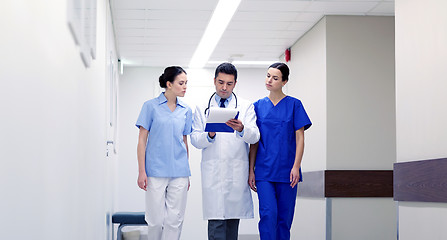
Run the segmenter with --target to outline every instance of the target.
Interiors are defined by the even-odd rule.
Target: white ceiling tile
[[[235,45],[235,44],[251,46],[255,48],[261,46],[268,44],[272,44],[276,38],[272,37],[273,38],[247,38],[233,37],[230,36],[226,37],[222,37],[221,41],[219,42],[224,43],[230,45]]]
[[[264,12],[268,12],[271,14],[279,14],[279,12],[295,12],[304,11],[310,3],[309,1],[264,1],[258,0],[260,1],[242,1],[239,7],[238,11],[248,11],[257,12],[259,11]]]
[[[185,20],[181,21],[163,20],[148,20],[146,25],[148,29],[163,29],[175,31],[178,29],[188,29],[197,30],[197,29],[202,31],[206,28],[207,24],[206,22],[202,21],[197,21]]]
[[[117,31],[116,30],[117,39],[130,39],[127,41],[141,41],[139,40],[131,40],[134,39],[139,39],[139,38],[143,39],[147,38],[156,40],[162,38],[166,38],[189,39],[195,39],[198,41],[200,40],[202,31],[191,31],[183,29],[179,29],[174,31],[170,30],[162,29],[122,29]]]
[[[115,29],[117,36],[132,37],[142,37],[146,35],[146,29],[127,29],[125,28],[121,29],[117,29],[117,28]]]
[[[360,1],[356,2],[340,2],[322,1],[318,1],[316,2],[312,2],[308,7],[305,12],[321,12],[327,14],[332,14],[336,13],[340,14],[349,13],[357,13],[359,14],[367,12],[374,7],[375,7],[376,3],[377,2],[370,2],[372,1],[364,2]]]
[[[314,12],[312,13],[304,12],[302,13],[298,13],[300,14],[296,17],[295,21],[310,22],[316,23],[318,21],[324,16],[324,13],[320,12]]]
[[[117,9],[113,12],[113,16],[114,20],[129,19],[145,19],[146,15],[146,10],[137,9],[135,10]]]
[[[142,19],[157,20],[166,20],[170,21],[181,20],[179,21],[188,20],[196,20],[207,21],[210,19],[213,12],[212,10],[190,10],[186,11],[180,10],[164,10],[142,9],[138,10],[132,9],[116,9],[113,13],[114,20],[126,20],[139,19],[144,20]]]
[[[128,37],[117,35],[116,40],[118,44],[118,46],[126,45],[130,44],[135,45],[140,45],[145,43],[145,37]]]
[[[272,14],[271,12],[267,11],[263,12],[243,11],[238,11],[233,17],[232,21],[285,21],[292,21],[296,18],[299,13],[297,12],[281,12],[281,14]]]
[[[152,0],[150,1],[146,1],[148,10],[149,9],[168,9],[172,10],[173,9],[186,11],[187,10],[213,10],[216,6],[218,2],[218,0],[189,0],[185,1],[185,0],[181,1],[177,0],[170,0],[156,1]]]
[[[242,46],[234,45],[231,47],[227,47],[226,51],[221,48],[216,48],[216,49],[213,53],[213,55],[217,55],[222,54],[222,55],[230,57],[232,55],[241,54],[245,55],[251,52],[256,54],[260,54],[264,52],[270,53],[275,52],[278,48],[280,49],[284,49],[284,50],[288,47],[266,45],[262,47],[261,51],[260,48],[251,50],[249,48]]]
[[[164,50],[171,51],[186,51],[190,52],[192,50],[188,50],[196,46],[196,44],[184,44],[180,42],[175,42],[173,43],[168,45],[168,44],[161,43],[155,44],[141,44],[137,45],[133,44],[123,44],[120,48],[121,51],[143,51],[141,52],[148,51],[166,51]]]
[[[112,0],[111,4],[113,9],[150,9],[173,10],[171,9],[180,10],[213,10],[217,4],[218,0],[190,0],[186,1],[170,0],[157,1],[151,0]]]
[[[243,0],[229,25],[211,56],[211,59],[220,60],[226,60],[236,53],[244,55],[237,60],[267,60],[276,59],[283,54],[285,49],[293,45],[296,41],[325,15],[394,15],[394,0],[388,0],[261,0]],[[200,40],[217,3],[217,0],[190,0],[186,1],[172,0],[155,1],[145,0],[111,0],[117,47],[120,57],[137,65],[156,66],[178,65],[186,67]]]
[[[112,9],[145,9],[147,4],[145,2],[138,0],[111,0],[111,3]]]
[[[252,31],[263,30],[268,30],[272,29],[279,30],[286,30],[289,25],[290,22],[284,22],[272,21],[268,22],[262,21],[232,21],[227,28],[227,30],[244,30],[252,32]]]
[[[296,21],[298,22],[290,22],[286,30],[291,31],[306,31],[311,28],[314,24],[313,22],[300,22]]]
[[[121,44],[138,45],[153,45],[151,44],[158,45],[163,44],[168,46],[172,44],[194,45],[197,45],[199,40],[200,40],[200,37],[190,37],[188,38],[184,37],[178,38],[180,37],[119,37],[118,40]],[[140,46],[135,46],[138,47]]]
[[[380,3],[374,8],[368,13],[370,14],[384,14],[389,15],[390,13],[394,13],[394,2],[384,2]]]
[[[179,38],[188,37],[201,37],[203,33],[203,30],[193,29],[181,29],[183,28],[175,29],[165,29],[159,28],[161,29],[147,29],[146,34],[147,37],[161,37],[159,36],[166,37],[175,37]]]
[[[155,19],[162,20],[175,21],[194,20],[209,21],[213,12],[212,9],[210,10],[190,10],[186,11],[178,10],[146,10],[146,13],[145,18],[148,19]]]
[[[160,44],[156,45],[155,44],[151,45],[144,45],[139,48],[130,47],[130,46],[127,47],[123,46],[119,51],[132,53],[133,52],[139,52],[142,54],[146,54],[151,55],[149,54],[159,52],[163,52],[166,54],[172,54],[176,53],[178,54],[184,52],[190,53],[191,52],[189,48],[185,48],[183,45],[175,44],[168,45],[164,44]]]
[[[145,28],[147,24],[146,25],[146,20],[118,20],[114,22],[116,29],[130,29],[141,28]]]
[[[244,31],[238,30],[227,30],[225,34],[232,34],[239,37],[245,38],[249,37],[260,38],[276,36],[277,37],[287,38],[296,37],[297,33],[297,31],[290,31],[284,30],[286,31],[272,30],[262,30],[251,32]]]

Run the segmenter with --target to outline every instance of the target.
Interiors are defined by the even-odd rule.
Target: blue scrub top
[[[286,95],[275,107],[268,97],[259,100],[254,103],[254,106],[257,117],[257,125],[260,131],[260,138],[255,165],[255,176],[257,181],[290,182],[290,171],[294,165],[296,150],[296,136],[295,132],[301,128],[308,129],[312,124],[300,100]]]
[[[145,163],[147,176],[152,177],[186,177],[191,175],[190,172],[186,147],[183,140],[183,135],[189,135],[192,131],[192,113],[191,109],[177,98],[177,106],[173,113],[167,105],[167,100],[163,92],[158,97],[145,102],[136,123],[137,128],[142,127],[149,131],[148,140],[146,150],[146,161]]]

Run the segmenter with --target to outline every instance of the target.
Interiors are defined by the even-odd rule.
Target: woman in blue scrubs
[[[293,218],[297,191],[297,182],[302,181],[301,174],[301,164],[304,148],[304,131],[309,128],[312,124],[300,100],[285,94],[282,89],[288,81],[289,69],[285,63],[274,63],[268,69],[265,85],[270,95],[253,103],[257,117],[257,123],[261,136],[259,142],[250,146],[249,184],[252,190],[258,193],[260,221],[258,226],[261,240],[281,240],[290,239],[290,230]]]
[[[192,131],[192,110],[177,97],[184,97],[187,87],[187,78],[186,73],[181,67],[173,66],[165,69],[163,74],[159,78],[160,87],[166,89],[159,96],[144,103],[136,124],[139,129],[137,152],[139,174],[137,183],[139,187],[146,192],[146,210],[145,219],[148,225],[148,239],[167,240],[180,239],[181,230],[185,212],[190,172],[188,157],[187,137]]]

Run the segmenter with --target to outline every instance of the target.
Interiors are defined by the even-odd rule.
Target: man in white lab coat
[[[249,150],[249,145],[258,142],[260,134],[256,124],[256,115],[252,103],[237,97],[233,92],[237,79],[237,69],[230,63],[222,63],[216,68],[214,81],[216,93],[212,95],[209,101],[197,106],[194,114],[193,125],[193,131],[191,135],[191,143],[197,148],[202,149],[202,159],[201,163],[202,185],[203,211],[204,219],[208,219],[208,240],[235,240],[238,236],[239,219],[253,218],[253,204],[250,189],[248,184],[249,164],[248,156]],[[238,118],[229,120],[225,123],[232,128],[235,132],[204,132],[209,109],[214,107],[236,108],[239,112]]]

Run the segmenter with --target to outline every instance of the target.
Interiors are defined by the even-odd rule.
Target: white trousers
[[[148,184],[146,194],[146,206],[145,219],[148,225],[148,240],[171,240],[180,239],[181,230],[185,212],[189,179],[188,177],[174,178],[164,178],[148,177]]]

